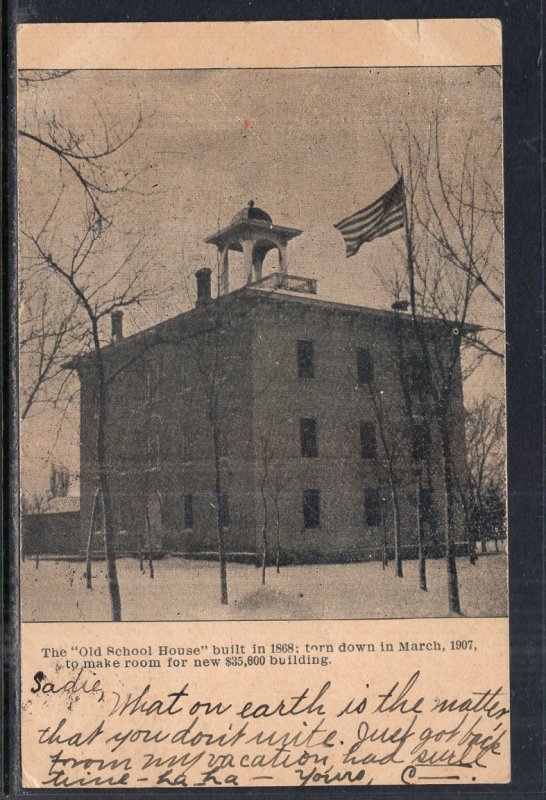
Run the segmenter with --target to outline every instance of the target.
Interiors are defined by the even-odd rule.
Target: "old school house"
[[[112,314],[112,343],[103,350],[108,372],[117,376],[109,385],[107,403],[107,448],[119,552],[147,549],[204,557],[217,551],[217,495],[215,491],[215,440],[221,479],[220,507],[229,558],[253,559],[260,550],[266,512],[266,531],[274,551],[278,539],[283,560],[302,562],[380,558],[383,542],[392,545],[392,522],[377,415],[370,397],[372,389],[379,397],[391,435],[403,433],[404,409],[400,376],[399,337],[407,343],[411,335],[410,319],[402,311],[380,310],[318,299],[313,279],[294,276],[288,271],[287,244],[302,231],[273,224],[268,214],[250,203],[224,228],[206,240],[217,248],[220,284],[218,297],[212,297],[210,269],[198,271],[196,307],[135,335],[123,338],[121,310]],[[434,515],[444,514],[438,436],[432,425],[420,455],[427,462],[427,487],[418,497],[411,446],[399,444],[400,509],[403,553],[413,553],[419,502],[425,511],[429,552],[442,547],[435,537]],[[84,357],[75,361],[81,383],[81,534],[84,549],[96,487],[96,378],[92,360]],[[465,469],[462,377],[458,370],[452,404],[452,445],[456,464]],[[230,291],[230,254],[240,252],[246,283]],[[278,270],[261,274],[268,251],[278,251]],[[412,392],[420,377],[413,376]]]

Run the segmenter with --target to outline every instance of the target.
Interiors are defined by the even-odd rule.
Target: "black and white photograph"
[[[502,74],[500,66],[259,69],[22,69],[18,75],[19,286],[19,388],[21,492],[21,615],[24,622],[395,619],[438,617],[507,617],[507,570],[502,142]]]

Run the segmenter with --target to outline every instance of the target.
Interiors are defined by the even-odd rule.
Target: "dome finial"
[[[255,205],[255,203],[253,199],[250,199],[248,202],[248,206],[249,208],[253,208]]]

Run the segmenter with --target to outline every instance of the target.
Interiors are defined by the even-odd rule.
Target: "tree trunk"
[[[394,539],[394,565],[395,575],[398,577],[403,577],[403,572],[400,541],[400,515],[398,495],[395,482],[391,476],[389,476],[389,483],[391,496],[393,515]]]
[[[112,616],[112,621],[121,621],[121,602],[115,554],[115,536],[111,496],[109,486],[106,441],[106,390],[103,367],[99,351],[96,355],[98,361],[97,365],[99,401],[98,407],[97,446],[97,455],[99,486],[103,502],[104,546],[107,569],[107,579],[109,591]]]
[[[264,489],[262,486],[262,497],[264,508],[264,518],[262,528],[262,560],[261,567],[262,585],[265,585],[266,581],[266,574],[268,550],[267,533],[268,522],[267,505],[267,500],[264,493]]]
[[[104,542],[107,571],[107,579],[109,590],[112,615],[112,621],[121,621],[121,602],[117,570],[115,551],[115,534],[113,522],[113,515],[110,490],[106,467],[103,465],[99,467],[99,479],[104,508]]]
[[[404,341],[399,317],[395,316],[398,351],[398,363],[400,374],[400,381],[405,410],[410,431],[411,440],[413,445],[415,434],[414,405],[406,374],[406,360],[404,350]],[[417,532],[419,584],[422,591],[427,591],[425,550],[423,538],[423,528],[421,511],[422,469],[416,460],[415,464],[417,473],[419,497],[418,502],[418,528]],[[412,296],[412,313],[413,329],[415,329],[415,301]],[[423,398],[420,391],[419,396],[419,404],[423,407]],[[411,252],[408,248],[408,259],[411,259]],[[413,292],[412,281],[410,281],[410,291]],[[397,574],[401,575],[401,562],[400,570]]]
[[[268,443],[265,439],[263,450],[263,474],[260,483],[260,494],[262,502],[263,512],[262,535],[262,553],[261,568],[262,586],[266,584],[266,575],[268,552],[268,541],[267,537],[268,525],[268,505],[266,491],[266,485],[268,474],[268,452],[267,454]]]
[[[427,591],[426,562],[425,549],[423,515],[422,503],[423,491],[423,479],[422,470],[419,464],[417,471],[417,532],[418,554],[418,564],[419,584],[421,591]]]
[[[152,531],[149,510],[149,498],[150,494],[149,477],[148,471],[145,473],[144,488],[144,499],[145,521],[145,529],[146,533],[144,545],[145,545],[145,552],[149,573],[150,579],[154,579],[155,575],[153,557],[153,552]],[[143,567],[141,572],[144,572]]]
[[[424,535],[423,516],[421,507],[422,489],[422,477],[419,473],[418,486],[417,519],[418,560],[419,584],[421,591],[427,591],[426,563]]]
[[[94,494],[93,502],[90,521],[88,535],[86,551],[86,568],[85,572],[86,578],[86,588],[92,590],[92,558],[91,554],[92,548],[92,538],[93,536],[97,502],[99,494],[98,486]]]
[[[382,562],[382,569],[385,570],[388,565],[387,538],[386,515],[384,505],[385,500],[382,496]]]
[[[150,578],[154,580],[155,576],[153,561],[151,527],[148,506],[148,494],[146,494],[145,515],[146,519],[147,541],[147,557],[149,569]]]
[[[468,538],[469,556],[469,560],[472,565],[476,565],[478,562],[478,555],[476,547],[476,543],[470,535]]]
[[[448,586],[448,599],[450,613],[461,614],[457,569],[453,536],[455,525],[454,502],[454,495],[455,483],[449,431],[449,423],[445,415],[441,415],[439,423],[442,444],[445,496],[445,550]]]
[[[261,569],[262,585],[265,585],[266,581],[267,555],[267,541],[266,530],[265,525],[262,529],[262,558]]]
[[[280,542],[280,515],[279,511],[278,498],[276,497],[274,501],[276,517],[276,570],[277,574],[280,574],[280,553],[281,549]]]
[[[469,491],[467,482],[463,487],[458,476],[456,479],[457,487],[463,506],[465,521],[469,560],[472,565],[476,564],[478,560],[475,541],[473,540],[472,527],[472,518],[471,507],[469,503],[468,496]]]
[[[213,433],[214,455],[215,479],[215,493],[217,508],[217,525],[218,547],[220,574],[221,604],[226,606],[228,603],[227,570],[226,565],[225,542],[223,523],[222,504],[222,485],[219,446],[219,431],[217,427],[216,419],[213,419]]]
[[[387,545],[386,532],[384,528],[383,534],[382,555],[382,567],[384,571],[388,566],[388,556]]]
[[[145,571],[144,565],[145,545],[145,538],[142,527],[139,524],[138,531],[138,547],[139,569],[142,575]],[[144,515],[146,518],[146,507],[144,507]],[[145,499],[146,495],[144,494],[141,496]]]

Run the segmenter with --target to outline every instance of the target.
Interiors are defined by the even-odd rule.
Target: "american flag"
[[[340,231],[346,245],[346,258],[356,254],[363,243],[368,242],[376,238],[384,236],[404,226],[403,187],[403,181],[401,177],[387,192],[370,205],[347,217],[333,226]]]

